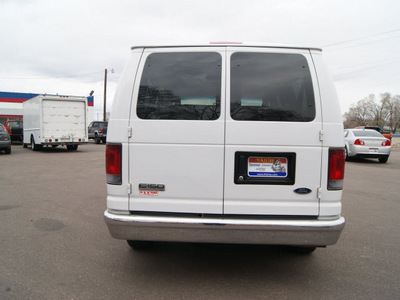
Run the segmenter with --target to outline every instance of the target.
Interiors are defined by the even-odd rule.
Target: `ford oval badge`
[[[303,188],[298,188],[294,190],[295,193],[302,194],[307,194],[311,193],[312,190],[308,188],[302,187]]]

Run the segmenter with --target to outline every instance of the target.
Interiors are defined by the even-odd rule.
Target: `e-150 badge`
[[[248,157],[248,177],[276,177],[283,178],[287,177],[288,162],[287,158],[277,157]]]

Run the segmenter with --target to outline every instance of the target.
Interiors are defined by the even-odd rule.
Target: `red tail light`
[[[122,184],[122,145],[120,144],[107,144],[106,147],[106,165],[107,183],[110,184],[118,185]]]
[[[340,190],[343,188],[343,184],[345,165],[345,150],[343,149],[329,149],[329,158],[328,181],[328,190]]]
[[[103,127],[101,127],[100,132],[103,132]]]
[[[388,139],[384,142],[382,142],[382,146],[391,146],[391,143],[389,139]]]
[[[359,139],[357,139],[354,141],[354,145],[365,145],[365,142]]]

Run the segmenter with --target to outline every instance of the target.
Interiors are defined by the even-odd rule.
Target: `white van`
[[[132,248],[146,247],[152,241],[297,245],[303,252],[311,252],[317,247],[335,244],[346,222],[341,215],[341,202],[345,160],[342,119],[335,89],[325,69],[320,49],[300,47],[257,46],[241,44],[208,44],[192,46],[149,46],[133,47],[130,60],[122,76],[115,98],[109,122],[106,153],[107,191],[107,209],[103,215],[113,238],[126,239]]]

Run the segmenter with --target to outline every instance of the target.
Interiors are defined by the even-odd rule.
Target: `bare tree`
[[[386,112],[387,116],[387,123],[393,133],[397,131],[399,129],[400,125],[400,95],[395,95],[397,96],[389,97],[384,97],[382,100],[382,105],[384,108]]]
[[[371,112],[373,116],[373,119],[371,125],[381,127],[379,128],[384,128],[387,124],[388,116],[388,112],[386,108],[385,107],[384,103],[390,99],[391,99],[391,94],[389,93],[383,93],[385,94],[381,94],[381,99],[379,104],[375,101],[371,101],[370,106]]]
[[[350,107],[349,111],[344,114],[344,124],[345,128],[349,128],[368,125],[373,126],[377,126],[383,128],[387,126],[394,132],[400,128],[400,95],[393,96],[389,93],[385,93],[380,95],[379,103],[376,99],[374,93],[356,103]]]
[[[352,105],[349,110],[344,116],[346,121],[344,122],[345,128],[367,125],[373,118],[373,111],[372,107],[374,106],[375,101],[375,97],[372,93],[371,95],[357,102],[356,105]]]

